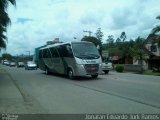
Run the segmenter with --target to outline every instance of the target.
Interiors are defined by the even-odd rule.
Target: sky
[[[13,55],[20,55],[22,54],[27,55],[29,50],[33,54],[35,48],[46,44],[47,41],[51,41],[58,37],[62,42],[73,41],[80,41],[82,37],[88,34],[82,31],[92,31],[92,36],[95,36],[96,30],[100,27],[104,35],[103,39],[103,43],[105,43],[108,36],[113,35],[115,39],[120,36],[122,32],[125,32],[127,36],[127,40],[134,39],[138,37],[138,36],[146,38],[153,28],[160,23],[156,18],[160,13],[160,0],[16,0],[16,7],[10,5],[8,9],[8,13],[12,22],[12,24],[8,27],[7,36],[8,37],[7,50],[3,52],[9,53]],[[78,39],[74,39],[75,36]]]

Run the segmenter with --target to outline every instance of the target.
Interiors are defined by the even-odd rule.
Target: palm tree
[[[158,47],[160,48],[160,25],[157,25],[157,26],[153,28],[147,39],[149,40],[150,38],[152,40],[152,44],[157,43],[158,43]],[[160,20],[160,16],[157,16],[156,19]]]
[[[7,38],[4,34],[6,31],[7,26],[11,23],[10,19],[6,11],[6,10],[8,6],[9,2],[13,5],[16,5],[16,1],[14,0],[0,0],[0,51],[2,48],[6,48],[6,44]]]
[[[130,47],[129,51],[133,58],[134,58],[135,62],[138,61],[139,61],[139,63],[142,67],[141,66],[141,71],[139,72],[143,73],[143,61],[147,62],[147,55],[143,47],[143,46],[145,39],[138,37],[135,41],[135,43],[133,47]]]

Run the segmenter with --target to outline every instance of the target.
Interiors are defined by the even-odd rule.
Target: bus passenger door
[[[48,66],[46,67],[50,69],[48,70],[51,70],[53,65],[52,62],[51,55],[51,51],[50,53],[49,49],[45,49],[45,57],[44,61],[46,66]]]
[[[56,48],[50,48],[50,49],[52,56],[52,60],[51,58],[52,62],[52,70],[57,73],[62,74],[63,74],[64,69],[62,68],[64,67],[62,61],[62,60]]]

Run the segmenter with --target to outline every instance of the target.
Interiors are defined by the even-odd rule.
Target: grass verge
[[[160,73],[158,72],[146,72],[142,73],[145,75],[149,75],[160,76]]]

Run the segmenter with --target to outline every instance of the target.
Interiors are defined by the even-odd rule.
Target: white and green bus
[[[52,73],[56,73],[61,74],[68,75],[69,78],[72,79],[77,76],[81,76],[90,75],[93,77],[91,78],[97,78],[100,73],[101,75],[102,71],[102,67],[101,69],[102,62],[101,57],[96,47],[93,43],[89,42],[71,42],[69,43],[58,43],[44,47],[41,48],[38,53],[39,53],[38,58],[38,65],[40,69],[45,71],[47,75],[48,74],[52,72]]]

